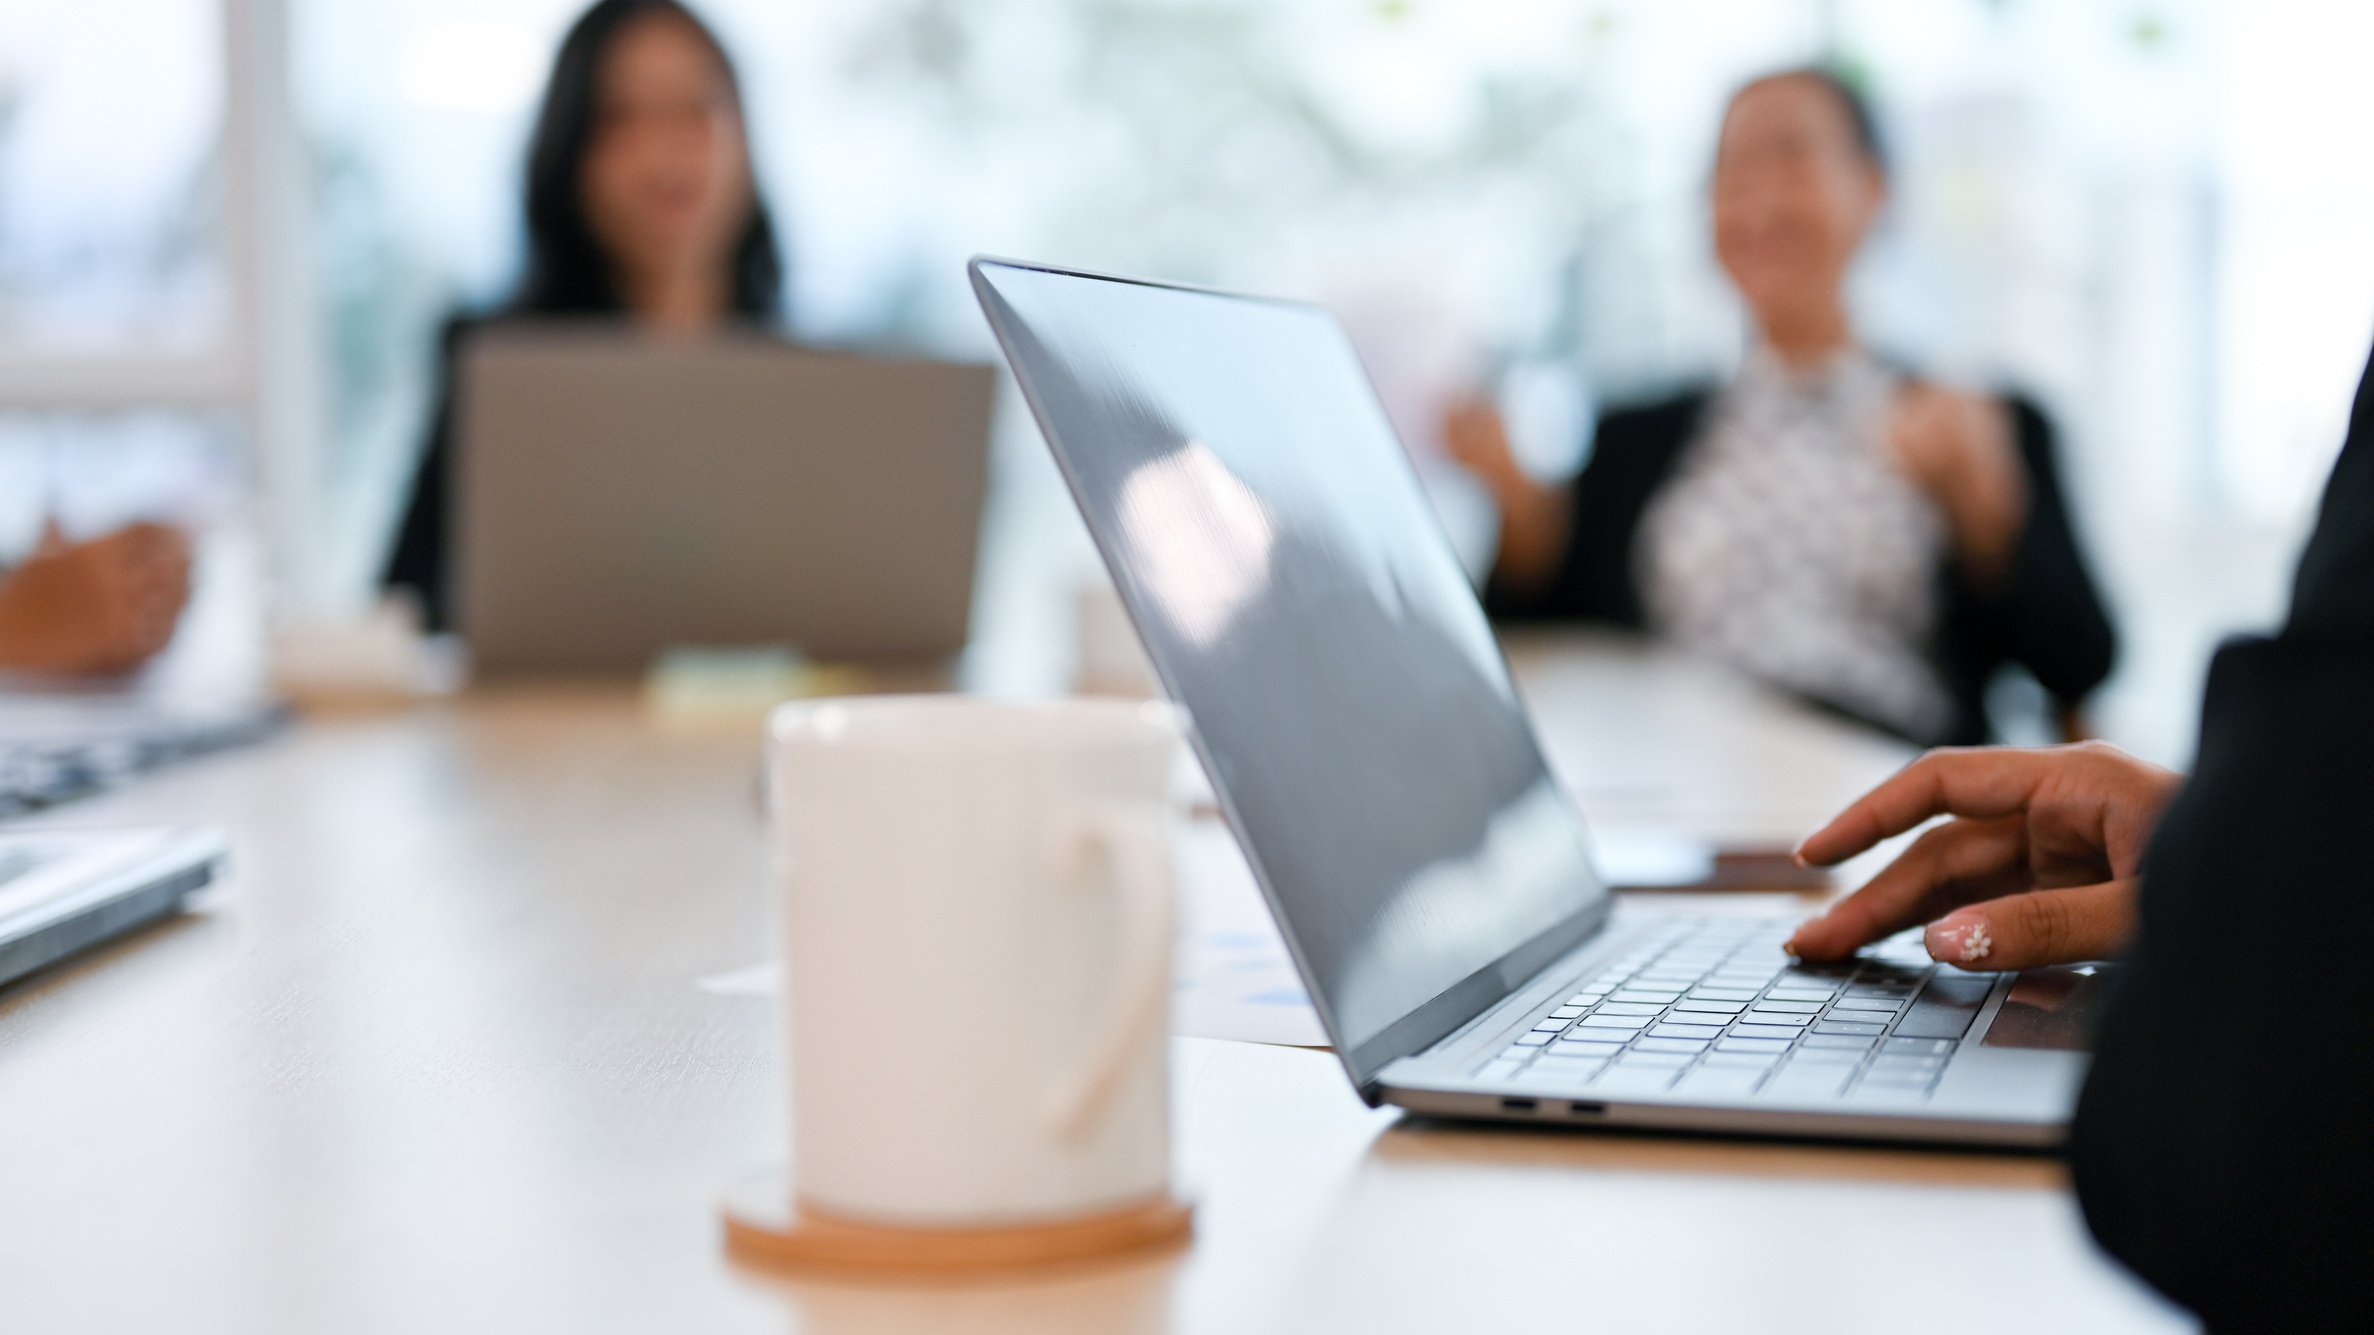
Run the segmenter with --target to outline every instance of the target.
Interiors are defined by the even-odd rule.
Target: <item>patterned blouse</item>
[[[1671,640],[1759,678],[1921,737],[1948,727],[1955,706],[1928,653],[1939,620],[1937,568],[1950,539],[1937,506],[1896,468],[1886,435],[1900,378],[1857,350],[1817,370],[1794,371],[1760,348],[1712,404],[1701,436],[1676,477],[1644,515],[1636,558],[1650,624]]]

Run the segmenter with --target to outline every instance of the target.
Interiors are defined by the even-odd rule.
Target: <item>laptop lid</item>
[[[617,675],[639,673],[669,647],[787,645],[819,658],[894,664],[929,664],[954,656],[967,642],[997,378],[994,366],[861,356],[804,349],[755,334],[671,344],[596,326],[509,320],[474,331],[460,353],[456,394],[456,571],[459,621],[477,670],[488,675]]]
[[[1576,809],[1549,773],[1488,622],[1341,326],[1312,306],[981,259],[970,265],[974,287],[1168,691],[1192,716],[1196,747],[1338,1052],[1364,1094],[1384,1064],[1432,1045],[1588,935],[1609,911]]]

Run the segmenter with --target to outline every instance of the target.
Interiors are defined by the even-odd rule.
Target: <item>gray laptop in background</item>
[[[1342,1063],[1363,1098],[1429,1113],[1568,1125],[2038,1146],[2060,1139],[2086,1064],[2079,1032],[2095,984],[2090,968],[2013,977],[1933,966],[1914,937],[1897,938],[1840,967],[1800,966],[1781,951],[1788,921],[1619,912],[1596,869],[1580,814],[1549,771],[1488,622],[1343,329],[1315,306],[979,259],[973,285],[1166,688],[1191,714],[1195,746]]]
[[[676,344],[567,325],[510,325],[482,329],[461,352],[455,404],[458,623],[481,675],[614,675],[642,672],[667,648],[786,646],[823,660],[921,665],[948,660],[967,640],[996,384],[994,367],[817,352],[754,335]]]

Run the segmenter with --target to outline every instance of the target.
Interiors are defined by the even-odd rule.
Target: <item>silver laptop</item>
[[[0,987],[181,910],[188,897],[211,881],[225,853],[220,835],[206,830],[148,829],[21,831],[0,833]]]
[[[609,675],[639,673],[667,648],[787,646],[826,660],[925,665],[952,657],[967,639],[996,383],[994,367],[824,353],[754,336],[676,345],[565,325],[501,325],[481,331],[461,353],[456,398],[458,619],[477,671],[491,675]]]
[[[2045,1146],[2059,1140],[2086,1062],[2078,1038],[2091,975],[2008,976],[1935,967],[1909,938],[1838,968],[1799,967],[1780,950],[1791,923],[1733,918],[1652,918],[1614,910],[1574,806],[1550,774],[1491,630],[1341,327],[1317,307],[979,259],[973,285],[1167,689],[1192,714],[1196,747],[1342,1062],[1363,1098],[1434,1114],[1557,1123],[1779,1135]]]

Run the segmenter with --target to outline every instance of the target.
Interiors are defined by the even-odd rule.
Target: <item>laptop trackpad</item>
[[[2087,964],[2025,971],[2016,976],[2012,988],[1981,1041],[1983,1046],[2088,1051],[2100,1006],[2107,993],[2107,965]]]

